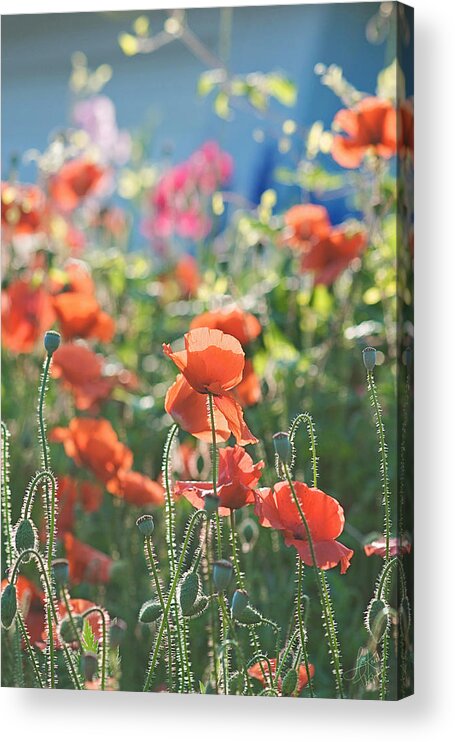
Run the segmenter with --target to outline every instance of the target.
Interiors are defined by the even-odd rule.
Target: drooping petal
[[[257,443],[258,439],[251,433],[244,420],[243,414],[243,410],[235,399],[229,395],[224,394],[219,396],[213,396],[214,404],[227,420],[229,428],[235,437],[239,445],[246,445],[250,443]]]
[[[328,570],[340,564],[340,568],[341,574],[344,574],[350,566],[350,561],[354,552],[336,540],[327,540],[323,541],[314,541],[314,551],[318,568],[324,570]],[[285,535],[285,541],[286,545],[295,547],[300,557],[305,564],[309,566],[313,566],[313,561],[310,548],[308,541],[297,539]]]
[[[199,439],[208,442],[212,441],[212,436],[207,403],[207,395],[201,394],[195,391],[186,380],[184,376],[180,374],[175,382],[168,390],[165,400],[165,409],[173,418],[182,429],[190,433]],[[227,441],[230,435],[230,431],[226,419],[219,411],[215,409],[215,421],[216,437],[218,443]]]

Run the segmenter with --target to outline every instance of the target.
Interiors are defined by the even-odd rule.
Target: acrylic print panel
[[[3,686],[320,698],[396,700],[413,693],[412,566],[413,106],[413,13],[404,4],[366,3],[11,16],[3,17],[2,328],[3,363],[2,484],[2,682]]]

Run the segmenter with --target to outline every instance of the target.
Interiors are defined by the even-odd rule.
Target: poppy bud
[[[16,588],[14,584],[8,583],[6,586],[1,595],[1,622],[4,628],[7,629],[11,626],[15,618],[17,611],[17,603]]]
[[[153,599],[145,602],[142,606],[139,613],[139,621],[142,623],[152,623],[157,620],[160,616],[162,612],[161,604],[157,599]]]
[[[290,463],[292,456],[292,445],[287,432],[279,432],[273,435],[273,442],[276,454],[281,462],[286,463]]]
[[[263,619],[260,613],[256,609],[251,606],[247,605],[239,615],[235,616],[236,620],[245,625],[250,625],[257,624],[261,623]]]
[[[44,346],[48,354],[51,355],[58,349],[60,345],[61,337],[59,333],[55,331],[50,330],[45,333],[44,340]]]
[[[218,511],[220,499],[219,497],[212,494],[206,494],[204,498],[204,508],[206,512],[210,515]]]
[[[199,590],[199,579],[197,574],[193,570],[185,575],[180,584],[179,595],[179,602],[184,616],[189,615],[195,603]]]
[[[298,677],[297,672],[294,668],[291,668],[286,674],[283,680],[282,687],[282,696],[292,696],[296,689]]]
[[[61,640],[65,643],[70,644],[78,641],[78,637],[75,630],[79,633],[82,632],[84,620],[81,614],[76,614],[72,616],[72,622],[69,616],[65,616],[60,623],[59,628],[59,633]]]
[[[91,682],[94,676],[98,670],[98,659],[96,654],[91,652],[87,652],[82,655],[81,661],[82,671],[85,680]]]
[[[372,371],[376,364],[376,349],[372,347],[366,347],[362,352],[363,358],[363,362],[365,367],[368,371]]]
[[[200,615],[204,612],[208,605],[208,597],[205,595],[200,595],[196,600],[193,605],[189,612],[185,614],[185,617],[190,618],[198,617]]]
[[[17,525],[15,531],[15,543],[16,549],[19,554],[29,549],[36,549],[37,539],[36,529],[32,521],[28,519],[22,519]]]
[[[114,648],[118,647],[121,643],[127,630],[127,626],[126,622],[119,618],[115,618],[110,622],[109,630],[110,646]]]
[[[365,623],[368,630],[376,643],[378,643],[382,638],[386,630],[388,622],[388,607],[386,603],[379,599],[373,598],[369,605],[367,610]]]
[[[54,578],[56,583],[57,587],[62,587],[66,586],[69,582],[69,563],[67,559],[60,558],[53,560],[52,565]]]
[[[145,514],[137,518],[136,525],[141,533],[145,537],[149,537],[153,534],[154,528],[154,520],[152,515]]]
[[[239,618],[247,606],[249,601],[248,595],[246,591],[241,589],[235,591],[232,599],[231,608],[232,618]]]
[[[232,578],[233,572],[233,568],[232,564],[228,560],[222,559],[214,563],[213,568],[213,580],[216,588],[219,593],[223,592],[228,586]]]

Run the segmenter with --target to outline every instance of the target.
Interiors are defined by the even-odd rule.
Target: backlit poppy
[[[212,436],[206,397],[193,389],[182,374],[179,374],[176,380],[167,391],[165,402],[165,409],[173,418],[182,429],[190,433],[199,439],[208,442],[212,441]],[[218,409],[214,409],[216,437],[218,443],[227,441],[231,433],[226,419]]]
[[[185,334],[185,350],[174,352],[169,344],[163,344],[163,349],[165,353],[176,365],[193,389],[201,394],[212,393],[214,404],[225,419],[230,430],[240,444],[254,443],[258,441],[250,432],[243,419],[243,411],[231,392],[241,382],[244,366],[244,353],[240,344],[237,339],[218,330],[213,330],[205,328],[198,328]]]
[[[217,485],[217,495],[220,499],[219,515],[224,516],[229,515],[231,510],[235,510],[255,502],[254,488],[257,487],[264,464],[263,460],[255,464],[247,452],[239,445],[232,447],[220,448],[219,453],[218,480]],[[213,482],[177,482],[174,491],[176,497],[185,496],[197,509],[203,509],[207,493],[213,494]]]
[[[248,670],[248,674],[253,678],[261,682],[265,686],[267,685],[267,681],[269,674],[269,663],[273,682],[275,679],[277,664],[277,660],[274,658],[270,658],[268,663],[264,661],[255,663]],[[297,685],[295,693],[300,694],[303,688],[308,684],[309,678],[304,664],[301,664],[298,669],[298,674]],[[314,678],[315,669],[313,665],[309,663],[310,677]],[[277,684],[279,692],[281,692],[282,686],[282,678],[280,677]]]
[[[184,254],[178,261],[175,267],[175,277],[180,288],[182,295],[187,297],[191,297],[195,296],[201,281],[197,260],[191,254]]]
[[[92,408],[99,402],[109,397],[116,382],[115,376],[107,377],[103,375],[103,362],[99,356],[86,346],[73,343],[67,343],[60,346],[53,356],[52,374],[54,378],[60,378],[64,386],[70,390],[73,394],[76,408],[82,410],[88,410]]]
[[[328,236],[315,244],[308,253],[304,254],[301,264],[301,268],[303,272],[309,271],[314,273],[314,283],[328,285],[332,284],[342,271],[346,269],[353,260],[360,255],[365,248],[367,243],[366,232],[359,231],[351,234],[348,230],[342,227],[336,227],[331,230]]]
[[[120,470],[117,474],[107,485],[107,490],[113,494],[123,499],[127,502],[138,507],[143,507],[149,505],[161,506],[164,502],[164,489],[161,484],[138,472]]]
[[[300,204],[292,207],[285,213],[284,218],[286,227],[281,244],[286,245],[299,250],[306,251],[312,247],[315,243],[324,238],[329,234],[331,227],[329,216],[327,209],[321,205],[309,204]]]
[[[77,539],[70,533],[64,534],[64,544],[67,558],[69,563],[70,577],[71,581],[76,584],[83,582],[87,582],[91,584],[103,584],[108,582],[110,578],[113,562],[111,558],[102,552],[89,545],[82,542]]]
[[[371,153],[383,158],[390,158],[396,153],[397,145],[397,117],[395,109],[390,101],[374,97],[367,97],[362,100],[351,109],[342,109],[336,114],[333,124],[334,129],[344,131],[348,136],[334,135],[331,152],[335,161],[343,167],[348,168],[358,168],[367,154]]]
[[[389,556],[393,557],[398,555],[409,554],[411,550],[411,544],[407,538],[402,538],[392,537],[389,541]],[[381,537],[368,544],[363,545],[366,556],[376,555],[384,558],[386,555],[386,541],[384,537]]]
[[[64,164],[58,172],[49,180],[49,193],[55,205],[63,211],[71,211],[77,207],[87,196],[93,195],[99,191],[100,185],[102,180],[106,174],[105,170],[95,163],[85,159],[74,159]]]
[[[62,334],[67,341],[76,337],[87,338],[95,338],[103,342],[109,342],[113,337],[115,330],[115,322],[107,313],[102,311],[95,297],[73,292],[64,292],[54,297],[53,304]]]
[[[19,235],[32,235],[47,232],[47,209],[45,195],[38,186],[1,182],[1,218],[3,239],[7,240]]]
[[[259,378],[255,372],[252,361],[246,358],[242,380],[235,390],[235,395],[243,408],[257,404],[261,399],[261,387]]]
[[[109,422],[105,419],[73,418],[67,428],[55,428],[51,431],[50,440],[63,443],[67,455],[74,460],[77,465],[86,468],[105,483],[114,478],[119,469],[129,470],[132,466],[133,458],[131,451],[119,441],[116,433]]]
[[[18,279],[10,284],[2,293],[2,340],[5,347],[16,353],[27,353],[32,352],[38,340],[41,340],[45,332],[51,328],[55,318],[52,302],[45,289],[41,286],[34,286],[32,282],[22,279]]]
[[[217,329],[237,339],[242,346],[245,346],[259,335],[262,329],[260,324],[255,316],[236,307],[229,308],[206,312],[194,318],[190,325],[190,330],[201,328]]]
[[[317,566],[324,571],[340,564],[341,574],[346,573],[354,552],[336,540],[342,532],[345,520],[343,509],[336,499],[315,488],[311,488],[300,482],[294,482],[295,491],[302,510],[306,518],[313,542]],[[255,491],[256,503],[255,510],[261,525],[283,531],[286,546],[294,546],[303,562],[310,566],[314,566],[306,531],[289,485],[286,481],[278,482],[273,488],[263,488]]]

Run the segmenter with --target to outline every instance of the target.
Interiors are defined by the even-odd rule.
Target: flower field
[[[264,189],[254,204],[235,188],[236,161],[218,140],[205,140],[183,160],[150,156],[144,134],[120,128],[109,92],[110,66],[91,69],[85,55],[75,53],[69,87],[72,104],[66,128],[51,133],[46,151],[20,153],[35,166],[35,182],[21,182],[17,156],[4,166],[1,193],[2,245],[2,682],[5,686],[389,700],[412,694],[412,416],[413,110],[398,59],[378,71],[369,91],[358,91],[337,65],[318,64],[314,74],[340,103],[330,127],[323,126],[314,110],[314,125],[304,129],[294,118],[298,87],[282,72],[251,71],[236,76],[196,38],[183,11],[171,11],[163,29],[153,33],[142,15],[118,39],[125,56],[158,55],[160,44],[182,43],[206,65],[195,85],[201,100],[227,123],[240,110],[251,116],[251,130],[271,117],[281,153],[295,148],[294,165],[276,168],[274,187]],[[329,203],[342,198],[343,218],[335,221]]]

